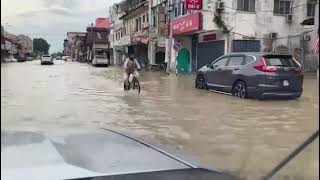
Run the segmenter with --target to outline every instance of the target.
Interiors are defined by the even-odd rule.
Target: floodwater
[[[266,174],[319,127],[319,82],[313,75],[306,75],[304,82],[304,93],[301,99],[295,100],[261,101],[257,100],[242,100],[229,96],[201,90],[194,89],[194,76],[190,75],[170,76],[160,72],[140,72],[141,95],[123,91],[121,69],[116,67],[96,68],[89,65],[75,62],[66,62],[57,61],[53,66],[41,66],[39,61],[19,63],[7,63],[1,64],[1,124],[2,130],[20,130],[43,131],[85,128],[107,128],[131,135],[152,144],[157,145],[175,153],[180,152],[220,170],[231,173],[244,179],[257,179]],[[275,179],[319,179],[319,138],[277,175]]]

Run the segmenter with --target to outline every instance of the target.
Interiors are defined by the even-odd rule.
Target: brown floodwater
[[[152,144],[157,145],[175,153],[180,152],[222,171],[228,172],[245,179],[258,179],[267,173],[319,127],[319,83],[314,74],[306,74],[304,81],[304,92],[301,98],[297,100],[272,100],[266,101],[237,99],[230,96],[194,89],[194,75],[167,75],[160,72],[141,72],[139,78],[142,90],[140,95],[133,92],[124,92],[122,84],[122,69],[115,67],[95,68],[85,64],[58,61],[52,66],[41,66],[39,61],[19,63],[7,63],[1,64],[1,124],[2,130],[19,130],[42,131],[87,128],[107,128],[131,135]],[[274,178],[277,179],[319,179],[319,140],[317,139]]]

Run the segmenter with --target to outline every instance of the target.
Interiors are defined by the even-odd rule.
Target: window
[[[291,14],[292,10],[291,12],[292,1],[290,0],[274,0],[274,13],[277,14]]]
[[[165,23],[166,25],[169,21],[168,15],[166,13],[165,15]]]
[[[175,8],[175,17],[181,16],[186,14],[184,0],[182,0],[178,2]]]
[[[141,31],[142,27],[141,28],[142,21],[141,23],[142,19],[141,17],[137,18],[139,19],[139,24],[138,22],[139,26],[139,31]]]
[[[157,26],[157,19],[155,14],[153,17],[153,27],[156,28]]]
[[[143,18],[142,22],[145,23],[145,15],[143,15]]]
[[[289,67],[299,67],[299,66],[291,57],[279,56],[268,56],[264,57],[266,65],[268,66],[272,66]]]
[[[223,58],[213,63],[213,67],[218,67],[225,66],[228,60],[228,57],[224,57],[226,58]]]
[[[148,24],[149,20],[149,14],[147,12],[146,17],[146,21]]]
[[[307,4],[307,16],[310,17],[314,17],[315,15],[315,3],[310,1],[311,0],[309,0]]]
[[[135,20],[135,31],[138,31],[139,26],[139,22],[138,18],[136,19]]]
[[[124,27],[122,35],[122,37],[126,35],[127,35],[127,31],[125,30],[128,28]]]
[[[243,64],[245,65],[250,63],[254,61],[254,58],[252,56],[248,56],[245,58],[245,62]]]
[[[237,10],[242,11],[254,12],[255,10],[255,0],[238,0],[237,9]]]
[[[230,57],[230,59],[228,63],[228,66],[238,66],[243,64],[243,60],[244,58],[240,56],[236,56],[238,57]]]

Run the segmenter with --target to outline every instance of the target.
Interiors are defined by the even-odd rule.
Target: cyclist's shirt
[[[136,59],[132,60],[131,60],[128,58],[127,58],[124,64],[124,68],[127,73],[129,74],[133,73],[136,69],[136,68],[140,69],[140,66]]]

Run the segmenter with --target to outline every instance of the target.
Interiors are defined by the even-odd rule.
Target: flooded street
[[[177,76],[173,75],[169,76],[160,72],[140,72],[141,95],[123,91],[122,78],[122,70],[116,67],[96,68],[89,65],[75,62],[57,62],[52,66],[41,66],[39,60],[31,62],[1,64],[1,124],[2,130],[19,130],[42,131],[85,128],[105,128],[114,130],[124,133],[174,152],[183,152],[217,169],[228,172],[245,179],[256,179],[267,173],[299,145],[319,127],[319,82],[314,76],[306,75],[304,81],[304,92],[301,98],[297,100],[265,101],[236,99],[230,96],[194,89],[194,76],[190,75]],[[278,179],[289,176],[299,179],[319,179],[319,138],[313,144],[291,163]]]

